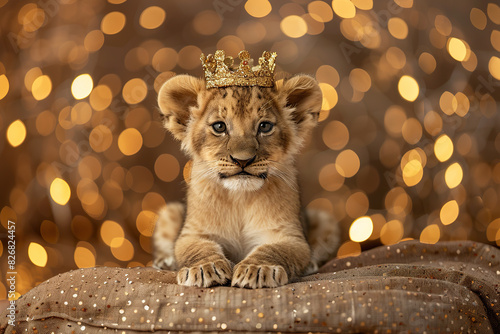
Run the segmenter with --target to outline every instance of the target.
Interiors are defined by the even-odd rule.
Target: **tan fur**
[[[322,100],[321,92],[315,80],[307,76],[297,76],[285,81],[280,88],[234,87],[205,89],[204,81],[183,74],[167,81],[159,92],[159,106],[165,118],[165,126],[181,143],[183,149],[193,160],[188,184],[186,213],[176,204],[168,204],[160,214],[154,236],[155,254],[155,267],[172,269],[179,268],[178,284],[203,287],[226,284],[230,281],[233,286],[259,288],[283,285],[304,273],[306,268],[311,271],[332,254],[337,244],[312,252],[306,238],[300,216],[300,207],[294,159],[304,141],[316,123]],[[318,228],[319,233],[332,232],[330,239],[338,243],[338,234],[334,227],[320,229],[320,220],[338,226],[330,219],[317,219],[313,217],[311,226]],[[220,133],[213,129],[212,124],[223,121],[227,129]],[[262,122],[268,122],[274,125],[269,132],[259,131]],[[177,240],[164,240],[167,235],[178,235]],[[313,232],[314,238],[320,236]]]

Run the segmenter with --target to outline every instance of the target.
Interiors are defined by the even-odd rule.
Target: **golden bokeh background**
[[[145,266],[151,264],[151,240],[156,210],[166,202],[183,199],[186,160],[175,141],[161,127],[155,99],[160,85],[178,72],[202,76],[199,55],[221,49],[234,56],[242,49],[248,49],[255,58],[265,50],[278,52],[277,80],[299,72],[316,76],[324,96],[319,126],[298,161],[304,206],[330,211],[345,229],[339,256],[358,254],[361,250],[412,238],[426,243],[467,239],[500,245],[500,120],[498,109],[500,82],[500,7],[492,1],[475,2],[392,0],[275,1],[259,0],[168,1],[96,0],[49,0],[27,1],[0,0],[0,155],[1,272],[8,271],[8,220],[15,222],[17,292],[21,295],[37,284],[63,271],[92,266]],[[6,299],[7,285],[0,282],[0,299]]]

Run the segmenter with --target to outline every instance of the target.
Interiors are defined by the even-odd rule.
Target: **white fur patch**
[[[227,189],[231,191],[255,191],[261,188],[265,184],[265,180],[257,177],[247,176],[234,176],[227,178],[221,179],[222,185]]]

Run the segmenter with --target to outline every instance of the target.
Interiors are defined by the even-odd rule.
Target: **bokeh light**
[[[453,142],[451,140],[449,136],[445,135],[440,135],[442,136],[438,137],[434,145],[434,152],[437,159],[442,162],[446,161],[452,156],[454,148]]]
[[[346,19],[353,18],[356,14],[356,9],[353,3],[349,0],[333,0],[332,2],[332,6],[335,13],[336,14],[340,17]]]
[[[93,87],[93,82],[92,77],[88,74],[81,74],[73,80],[71,87],[71,91],[74,98],[78,100],[83,99],[90,95],[91,92]]]
[[[157,210],[165,203],[184,200],[193,162],[180,151],[179,144],[163,127],[156,103],[161,84],[179,73],[201,77],[200,53],[210,54],[219,48],[235,58],[241,49],[249,49],[255,64],[264,50],[278,52],[276,76],[280,83],[298,73],[309,74],[319,81],[322,97],[318,123],[297,159],[301,198],[307,208],[327,210],[343,228],[338,256],[354,256],[371,247],[414,239],[429,244],[449,240],[470,239],[500,246],[500,140],[498,119],[500,67],[500,7],[494,1],[457,3],[451,0],[433,2],[353,0],[276,1],[260,0],[202,2],[154,3],[121,0],[59,1],[57,11],[49,11],[42,3],[0,0],[2,33],[7,38],[0,51],[0,128],[3,132],[0,147],[3,162],[0,222],[4,230],[9,219],[17,222],[20,245],[16,256],[22,277],[19,294],[60,272],[94,266],[146,266],[152,264],[152,233]],[[0,298],[6,287],[0,283]]]
[[[121,132],[118,138],[118,146],[121,152],[127,156],[136,154],[141,148],[143,143],[142,137],[140,133],[137,129],[133,128],[128,128]]]
[[[419,86],[417,82],[413,77],[407,75],[403,75],[400,79],[398,83],[398,89],[401,95],[404,99],[409,101],[411,102],[415,101],[419,94]]]
[[[456,200],[453,200],[446,202],[442,207],[440,211],[440,219],[443,224],[444,225],[448,225],[454,222],[457,218],[459,214],[459,208],[458,204]]]
[[[26,128],[24,124],[21,120],[15,120],[15,121],[11,123],[7,129],[7,133],[6,134],[7,140],[11,146],[16,147],[22,144],[26,138],[27,133]]]
[[[165,20],[166,16],[165,10],[163,8],[156,6],[150,6],[143,11],[140,15],[139,19],[139,23],[143,28],[148,29],[155,29],[162,25]]]
[[[271,12],[272,8],[271,3],[267,0],[247,0],[244,6],[246,11],[252,16],[257,18],[261,18],[266,16]]]
[[[8,79],[5,74],[1,74],[0,77],[0,100],[4,98],[7,94],[9,90],[9,83]]]
[[[60,178],[56,178],[51,182],[50,187],[50,194],[55,203],[59,204],[60,205],[66,205],[70,198],[71,194],[71,190],[67,182],[64,180]]]
[[[126,17],[123,13],[115,11],[109,13],[104,16],[101,22],[101,31],[105,34],[109,35],[113,35],[118,33],[124,28],[126,21]]]
[[[42,100],[46,98],[50,93],[52,89],[52,82],[49,76],[45,75],[42,75],[38,77],[32,82],[31,89],[33,96],[36,100]]]
[[[357,219],[351,224],[349,231],[349,236],[352,241],[359,242],[363,242],[369,238],[373,231],[373,223],[370,217],[363,216]]]
[[[31,242],[28,247],[28,252],[29,258],[33,264],[39,267],[45,267],[47,263],[48,259],[48,257],[47,252],[43,246],[35,242]]]
[[[297,38],[301,37],[305,35],[307,31],[307,24],[303,18],[299,16],[295,15],[291,15],[284,18],[281,22],[280,27],[284,34],[288,36],[293,38]]]

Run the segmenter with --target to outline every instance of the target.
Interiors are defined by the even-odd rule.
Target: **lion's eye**
[[[271,131],[273,129],[274,125],[272,123],[268,122],[264,121],[266,122],[261,122],[259,125],[259,132],[263,133],[267,133]]]
[[[224,133],[226,130],[226,124],[223,122],[217,122],[213,124],[212,123],[212,128],[213,128],[215,132],[220,133]]]

